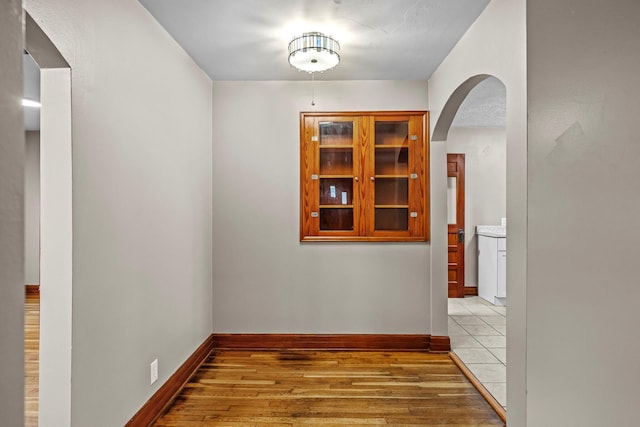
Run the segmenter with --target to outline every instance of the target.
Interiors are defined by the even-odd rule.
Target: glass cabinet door
[[[321,237],[335,236],[352,237],[357,235],[359,224],[356,193],[359,179],[356,175],[358,146],[357,141],[359,122],[358,116],[348,117],[322,116],[305,117],[304,130],[305,148],[303,153],[304,167],[303,174],[307,178],[302,180],[302,200],[305,210],[301,223],[303,234]]]
[[[375,231],[409,231],[409,137],[409,118],[380,119],[376,118],[374,125],[375,144],[374,149],[374,174],[371,180],[374,185],[374,218],[373,225]]]
[[[327,230],[354,231],[354,207],[353,203],[354,169],[354,121],[325,121],[320,119],[318,123],[319,135],[318,139],[319,161],[319,227],[321,231]]]

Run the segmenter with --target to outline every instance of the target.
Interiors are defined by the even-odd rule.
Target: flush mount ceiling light
[[[319,32],[309,32],[293,39],[288,45],[289,56],[288,60],[291,65],[299,70],[310,73],[321,72],[331,69],[338,65],[340,58],[339,54],[340,46],[336,40]]]

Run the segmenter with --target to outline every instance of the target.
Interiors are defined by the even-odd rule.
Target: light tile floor
[[[506,409],[506,307],[495,306],[479,297],[467,297],[465,298],[449,298],[448,303],[448,323],[452,349],[456,354],[500,404]]]

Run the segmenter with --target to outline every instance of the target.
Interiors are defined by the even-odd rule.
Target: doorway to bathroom
[[[465,155],[458,153],[447,153],[447,228],[448,262],[448,298],[464,298],[465,294],[465,184],[464,180],[465,174]]]
[[[455,219],[456,227],[448,225],[449,274],[448,327],[452,350],[457,358],[495,401],[502,410],[506,409],[506,307],[496,305],[478,296],[480,287],[477,225],[499,225],[506,216],[506,169],[507,161],[506,108],[506,88],[499,79],[486,75],[480,75],[471,78],[460,86],[460,93],[456,92],[451,99],[458,97],[459,102],[446,133],[442,139],[446,141],[448,170],[447,193],[448,223],[453,223],[454,210],[454,182],[451,171],[454,167],[449,160],[454,154],[464,154],[464,220]],[[464,283],[460,293],[452,292],[452,256],[453,243],[462,245],[464,254]]]

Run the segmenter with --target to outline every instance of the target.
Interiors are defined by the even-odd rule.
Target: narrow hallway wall
[[[106,426],[123,425],[211,333],[211,81],[136,0],[118,0],[113,2],[65,0],[30,0],[25,8],[55,45],[71,67],[73,170],[73,272],[71,425]],[[150,362],[159,360],[159,380],[151,386],[149,376]]]

